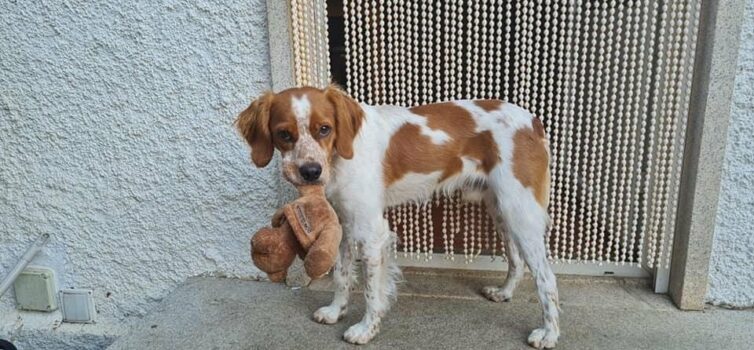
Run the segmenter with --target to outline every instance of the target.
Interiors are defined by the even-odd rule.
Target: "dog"
[[[359,246],[364,267],[366,311],[361,321],[347,329],[343,339],[352,344],[367,344],[379,331],[380,323],[396,296],[396,280],[401,273],[389,252],[396,238],[383,216],[384,209],[409,202],[424,203],[436,193],[451,193],[460,189],[466,198],[477,198],[484,201],[498,233],[505,242],[509,268],[504,285],[485,287],[481,292],[487,299],[497,302],[509,301],[524,272],[524,261],[529,266],[543,311],[544,324],[530,333],[527,343],[536,348],[553,348],[559,337],[559,306],[556,279],[547,261],[544,238],[549,222],[547,211],[550,186],[549,144],[542,122],[523,108],[498,100],[462,100],[411,107],[361,105],[336,86],[321,89],[308,87],[291,88],[278,93],[266,92],[251,103],[237,118],[235,126],[251,148],[251,160],[258,168],[270,164],[275,148],[281,153],[282,174],[291,184],[323,183],[343,225],[344,233],[333,275],[335,287],[332,303],[315,311],[313,319],[323,324],[335,324],[347,311],[349,292],[354,280],[354,243]]]

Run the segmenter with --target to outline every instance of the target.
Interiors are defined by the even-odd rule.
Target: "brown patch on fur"
[[[407,173],[411,172],[424,173],[429,173],[440,170],[445,170],[443,178],[447,177],[446,172],[454,172],[460,170],[460,160],[455,157],[451,157],[450,151],[447,147],[433,144],[429,137],[421,134],[420,126],[413,124],[406,124],[399,129],[391,138],[389,146],[386,152],[384,168],[384,181],[388,186],[401,178]],[[459,164],[453,164],[454,159]]]
[[[420,125],[408,123],[404,125],[392,136],[385,156],[384,173],[384,183],[388,186],[399,180],[408,173],[421,173],[425,174],[441,170],[440,182],[462,171],[463,164],[461,157],[465,156],[480,160],[480,170],[488,172],[500,161],[499,151],[491,133],[487,131],[479,133],[475,133],[476,124],[468,111],[452,103],[440,103],[415,107],[410,109],[413,113],[427,118],[427,126],[432,129],[444,131],[451,139],[440,145],[433,143],[430,137],[422,134]]]
[[[481,168],[485,173],[489,173],[500,160],[499,151],[495,142],[491,131],[487,130],[480,133],[468,140],[463,149],[462,154],[472,157],[481,161]]]
[[[258,167],[264,167],[269,163],[273,155],[274,148],[271,134],[269,129],[270,117],[270,109],[275,96],[272,92],[267,91],[255,100],[243,111],[239,115],[234,123],[237,129],[252,149],[251,156],[253,163]]]
[[[473,101],[475,105],[476,105],[481,108],[487,112],[490,112],[499,109],[499,108],[504,102],[500,100],[491,100],[487,99],[485,100],[477,100]]]
[[[513,137],[513,171],[514,175],[521,183],[524,187],[531,188],[537,201],[543,208],[547,207],[549,199],[549,185],[550,180],[549,165],[549,156],[547,148],[547,141],[544,136],[544,129],[538,118],[532,118],[532,128],[522,128],[517,130]]]
[[[413,107],[408,109],[413,113],[427,118],[427,126],[432,129],[437,130],[441,130],[447,133],[453,139],[473,136],[476,125],[470,113],[465,109],[457,105],[450,103],[439,103]]]
[[[323,91],[326,97],[334,109],[334,115],[336,122],[335,130],[337,135],[335,142],[335,147],[338,153],[338,155],[346,159],[351,159],[353,156],[353,142],[360,128],[364,118],[364,111],[356,101],[334,85],[331,85]]]
[[[303,94],[290,89],[276,94],[270,110],[270,117],[269,128],[276,148],[282,151],[288,151],[293,149],[295,143],[299,137],[296,117],[291,108],[291,98],[294,96],[299,97]],[[280,138],[279,133],[282,131],[286,131],[292,135],[292,141],[288,142]]]

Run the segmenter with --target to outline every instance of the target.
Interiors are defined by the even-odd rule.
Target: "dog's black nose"
[[[317,163],[307,163],[299,167],[299,171],[303,179],[310,182],[319,179],[322,171],[321,165]]]

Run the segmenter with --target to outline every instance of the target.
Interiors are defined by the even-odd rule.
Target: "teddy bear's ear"
[[[273,155],[274,147],[269,128],[270,114],[270,110],[274,97],[272,92],[268,91],[255,100],[243,111],[238,116],[234,124],[240,133],[252,149],[251,157],[254,164],[258,167],[264,167],[269,163]]]
[[[336,134],[335,147],[338,155],[346,159],[351,159],[353,156],[353,141],[359,130],[364,117],[364,112],[358,103],[335,85],[331,85],[324,90],[325,95],[333,106],[335,111],[336,128]]]

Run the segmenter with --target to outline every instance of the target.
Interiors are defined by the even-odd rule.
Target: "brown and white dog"
[[[344,236],[334,274],[336,288],[332,303],[317,310],[313,315],[316,322],[335,324],[346,312],[350,287],[354,279],[352,243],[360,245],[365,269],[366,313],[360,322],[350,327],[343,336],[347,342],[358,344],[367,343],[378,333],[380,322],[396,295],[396,279],[400,273],[389,252],[395,238],[382,214],[386,208],[408,202],[424,203],[435,193],[449,193],[461,189],[466,199],[483,199],[500,235],[504,235],[509,268],[503,287],[486,287],[481,291],[488,299],[499,302],[509,300],[524,273],[524,261],[528,265],[535,280],[544,317],[544,325],[530,333],[528,344],[538,348],[554,348],[559,336],[558,295],[555,277],[546,259],[544,240],[549,218],[547,212],[550,182],[548,142],[541,121],[519,106],[497,100],[464,100],[411,107],[361,105],[335,87],[320,89],[303,87],[289,89],[275,94],[267,91],[239,115],[235,125],[251,147],[251,159],[257,167],[267,166],[277,148],[282,156],[282,174],[292,184],[323,183],[327,186],[328,197],[337,211],[344,228]]]

